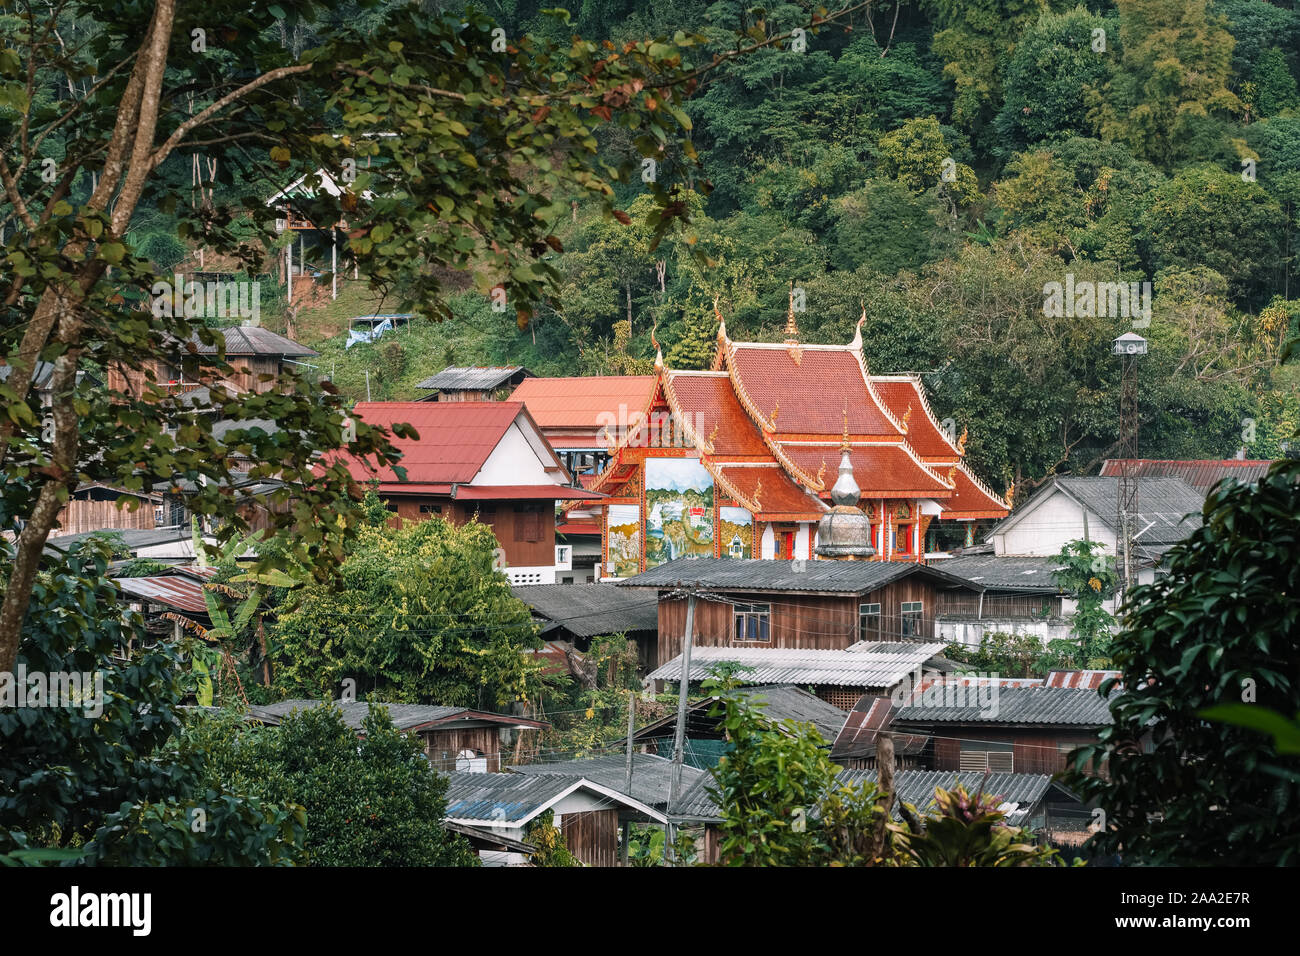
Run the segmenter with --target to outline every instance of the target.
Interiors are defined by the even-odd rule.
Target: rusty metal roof
[[[168,575],[149,577],[116,578],[115,582],[124,593],[134,599],[152,603],[162,604],[174,609],[188,613],[207,614],[207,608],[202,585],[199,581],[184,575]]]
[[[748,684],[783,684],[889,688],[899,683],[944,649],[943,643],[878,642],[873,644],[871,650],[828,650],[781,648],[699,647],[692,650],[692,680],[708,677],[710,665],[723,661],[733,661],[754,668],[742,676]],[[676,681],[681,679],[681,658],[680,654],[649,674],[647,679]]]
[[[521,366],[474,367],[454,367],[448,367],[418,383],[416,388],[446,391],[483,390],[492,390],[507,384],[517,377],[528,378],[533,374]]]
[[[1266,476],[1274,462],[1270,460],[1251,460],[1241,459],[1219,460],[1161,460],[1139,459],[1107,459],[1103,465],[1100,473],[1101,477],[1118,477],[1125,462],[1132,463],[1134,476],[1141,478],[1179,478],[1203,495],[1207,495],[1214,485],[1226,478],[1234,479],[1244,483],[1252,483]]]

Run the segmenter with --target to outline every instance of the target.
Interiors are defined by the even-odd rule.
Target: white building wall
[[[1055,556],[1067,542],[1084,538],[1084,509],[1065,495],[1058,491],[1045,499],[1015,524],[1006,530],[991,536],[995,555],[1028,555]],[[1096,514],[1088,513],[1088,537],[1103,546],[1107,552],[1113,554],[1115,547],[1115,536]]]
[[[556,477],[547,473],[542,462],[516,422],[511,424],[496,447],[469,484],[474,485],[527,485],[560,484]]]

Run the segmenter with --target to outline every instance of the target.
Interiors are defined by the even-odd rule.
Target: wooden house
[[[503,751],[511,744],[507,737],[514,733],[536,731],[550,726],[547,722],[463,707],[351,701],[340,700],[332,704],[341,711],[344,723],[362,735],[364,721],[373,707],[385,707],[393,724],[400,731],[418,736],[432,765],[438,770],[477,773],[495,773],[501,770]],[[291,712],[323,706],[323,702],[311,700],[288,700],[272,704],[251,706],[250,715],[269,725],[277,724]]]
[[[459,524],[476,519],[491,526],[504,553],[505,571],[512,584],[552,584],[572,566],[572,548],[555,540],[555,506],[557,501],[598,499],[601,495],[570,485],[571,479],[521,402],[378,402],[356,404],[353,414],[365,424],[389,429],[396,423],[408,423],[417,430],[419,438],[393,437],[393,444],[401,451],[404,476],[390,466],[380,469],[343,451],[329,453],[328,460],[341,460],[359,483],[378,481],[378,493],[398,519],[416,521],[437,517]]]
[[[523,842],[529,824],[548,811],[553,814],[552,824],[562,832],[568,851],[588,866],[617,866],[620,858],[619,830],[627,820],[666,825],[666,814],[602,783],[565,774],[532,773],[480,774],[453,772],[447,774],[448,781],[446,818],[450,823]],[[482,853],[484,865],[505,865],[524,861],[511,854]]]
[[[930,738],[922,761],[936,771],[979,771],[1054,774],[1066,769],[1068,754],[1078,747],[1098,741],[1101,729],[1113,723],[1108,700],[1092,688],[1041,685],[1001,686],[1002,682],[957,680],[935,681],[919,688],[893,715],[894,729]]]
[[[581,653],[590,649],[592,639],[603,635],[622,634],[636,644],[642,669],[649,667],[657,652],[658,609],[656,595],[632,589],[624,589],[608,583],[528,585],[512,587],[512,593],[529,606],[540,625],[539,635],[548,642],[561,643]]]
[[[620,582],[621,588],[653,588],[659,592],[658,648],[655,666],[681,653],[687,605],[678,589],[689,588],[706,592],[696,601],[693,630],[696,646],[842,650],[860,641],[927,641],[936,639],[936,618],[941,601],[949,592],[975,597],[983,587],[932,566],[900,562],[805,560],[778,563],[764,560],[703,557],[676,560]]]

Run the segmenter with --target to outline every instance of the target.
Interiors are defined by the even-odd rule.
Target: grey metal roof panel
[[[998,556],[991,554],[976,554],[935,560],[933,567],[966,580],[988,591],[1008,591],[1056,593],[1061,590],[1052,576],[1052,571],[1062,566],[1055,557],[1037,556]]]
[[[535,613],[581,637],[636,631],[658,631],[658,600],[656,595],[620,588],[608,583],[513,586],[512,593],[531,607]]]
[[[763,705],[760,713],[769,718],[779,720],[790,720],[812,724],[827,742],[833,741],[841,730],[847,717],[847,712],[796,686],[779,685],[739,688],[733,692],[747,697],[751,703]]]
[[[560,775],[538,774],[453,772],[445,774],[448,780],[446,817],[455,820],[471,820],[488,822],[515,823],[524,820],[572,786],[575,779]]]
[[[1101,727],[1113,723],[1108,699],[1100,696],[1096,690],[1047,686],[1013,687],[997,687],[995,700],[985,699],[989,706],[976,700],[969,688],[950,685],[945,687],[931,687],[922,692],[927,698],[933,691],[944,698],[942,702],[912,701],[900,708],[894,717],[895,724],[955,723],[960,724],[1017,724]]]
[[[656,755],[633,753],[633,775],[631,787],[626,786],[626,754],[603,754],[593,758],[512,766],[507,769],[514,773],[533,775],[553,775],[577,779],[585,779],[625,794],[647,805],[661,808],[668,803],[671,787],[672,761]],[[698,777],[707,775],[705,771],[683,764],[682,771],[683,790],[693,784]]]
[[[1180,541],[1200,525],[1204,496],[1178,478],[1147,478],[1139,482],[1138,503],[1139,519],[1137,528],[1139,544],[1160,544]],[[1094,513],[1113,531],[1116,525],[1118,486],[1119,479],[1110,477],[1068,477],[1054,479],[1055,484]]]
[[[224,339],[226,356],[270,355],[291,356],[316,356],[320,353],[260,326],[237,326],[215,331]],[[199,354],[216,354],[216,347],[200,342],[196,334],[190,340]]]
[[[1246,484],[1254,483],[1267,476],[1269,470],[1275,462],[1271,460],[1166,460],[1132,459],[1127,461],[1135,475],[1144,480],[1159,477],[1173,477],[1181,479],[1201,494],[1206,495],[1219,482],[1225,479],[1233,480]],[[1117,477],[1126,462],[1124,459],[1107,459],[1099,474],[1104,477]]]
[[[47,539],[46,547],[65,552],[94,534],[112,534],[120,537],[128,550],[134,552],[143,548],[183,541],[190,541],[193,533],[189,527],[181,528],[138,529],[124,528],[106,528],[97,530],[57,536]]]
[[[921,667],[946,647],[941,643],[881,642],[877,650],[824,650],[781,648],[701,647],[692,650],[692,679],[707,677],[710,664],[722,661],[734,661],[754,668],[741,676],[750,684],[784,684],[890,688]],[[680,654],[648,675],[651,680],[681,680],[681,658]]]
[[[361,730],[365,719],[372,707],[386,707],[394,727],[400,731],[467,712],[469,708],[442,706],[375,702],[337,701],[333,704],[341,711],[343,723],[355,732]],[[279,720],[297,710],[309,710],[323,706],[323,701],[304,699],[292,699],[271,704],[251,706],[249,712],[253,717]]]
[[[934,793],[936,788],[950,789],[958,783],[973,794],[979,791],[1001,798],[1000,803],[1015,805],[1006,807],[1008,823],[1021,824],[1043,800],[1053,786],[1050,776],[1034,774],[904,770],[895,773],[895,803],[892,815],[899,819],[898,803],[914,805],[923,814],[935,805]],[[671,817],[685,822],[706,823],[720,822],[722,818],[718,805],[709,791],[716,787],[710,773],[700,779],[690,788],[684,791],[671,811]],[[841,784],[854,784],[864,781],[877,783],[877,772],[873,770],[842,770],[836,777]],[[1067,791],[1061,790],[1061,796],[1070,798]]]
[[[521,366],[467,367],[454,367],[448,367],[418,383],[416,387],[422,389],[453,390],[477,390],[494,389],[505,384],[518,373],[526,370]]]
[[[857,594],[868,593],[910,575],[928,576],[945,584],[966,585],[965,581],[952,577],[942,570],[911,562],[882,562],[814,560],[802,561],[697,557],[680,558],[619,582],[618,587],[700,587],[721,590],[758,590]]]

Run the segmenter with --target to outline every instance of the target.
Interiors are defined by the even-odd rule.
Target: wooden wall
[[[468,522],[477,512],[481,523],[490,525],[511,567],[552,567],[555,563],[555,525],[554,502],[550,500],[531,502],[506,501],[496,502],[459,502],[451,499],[384,494],[384,500],[401,521],[421,521],[440,516],[456,524]],[[441,514],[420,511],[421,505],[441,507]]]
[[[487,772],[499,772],[501,768],[500,751],[500,726],[475,727],[471,726],[435,729],[421,735],[424,739],[426,753],[435,768],[444,771],[456,770],[456,756],[462,750],[469,749],[487,758]],[[441,756],[445,751],[448,755],[445,762]]]
[[[608,867],[618,866],[618,848],[619,812],[617,808],[561,814],[560,828],[569,851],[581,861],[591,866]]]
[[[924,605],[920,634],[914,638],[934,638],[937,589],[932,583],[913,577],[895,583],[864,596],[801,595],[788,592],[726,595],[732,603],[697,600],[694,621],[694,643],[698,646],[729,646],[818,649],[844,649],[861,639],[891,641],[900,639],[902,601],[921,601]],[[658,662],[667,662],[681,653],[685,629],[686,599],[660,599],[659,608]],[[771,607],[771,642],[734,641],[733,603],[770,603]],[[861,603],[881,603],[881,625],[878,633],[858,635],[858,610]]]
[[[56,534],[73,534],[105,529],[154,529],[156,525],[154,505],[152,501],[128,495],[119,495],[109,492],[115,497],[96,500],[78,499],[70,500],[59,513],[57,520],[60,527]],[[124,501],[119,509],[118,498],[140,501],[140,506],[133,512]]]
[[[1076,731],[1057,731],[1038,729],[1021,730],[1006,728],[990,728],[978,725],[961,726],[944,725],[931,729],[935,736],[933,743],[932,770],[955,771],[960,769],[961,741],[966,740],[968,749],[980,749],[976,741],[986,741],[1012,744],[1014,773],[1055,774],[1065,769],[1068,752],[1061,752],[1060,746],[1072,748],[1099,740],[1097,735]]]

